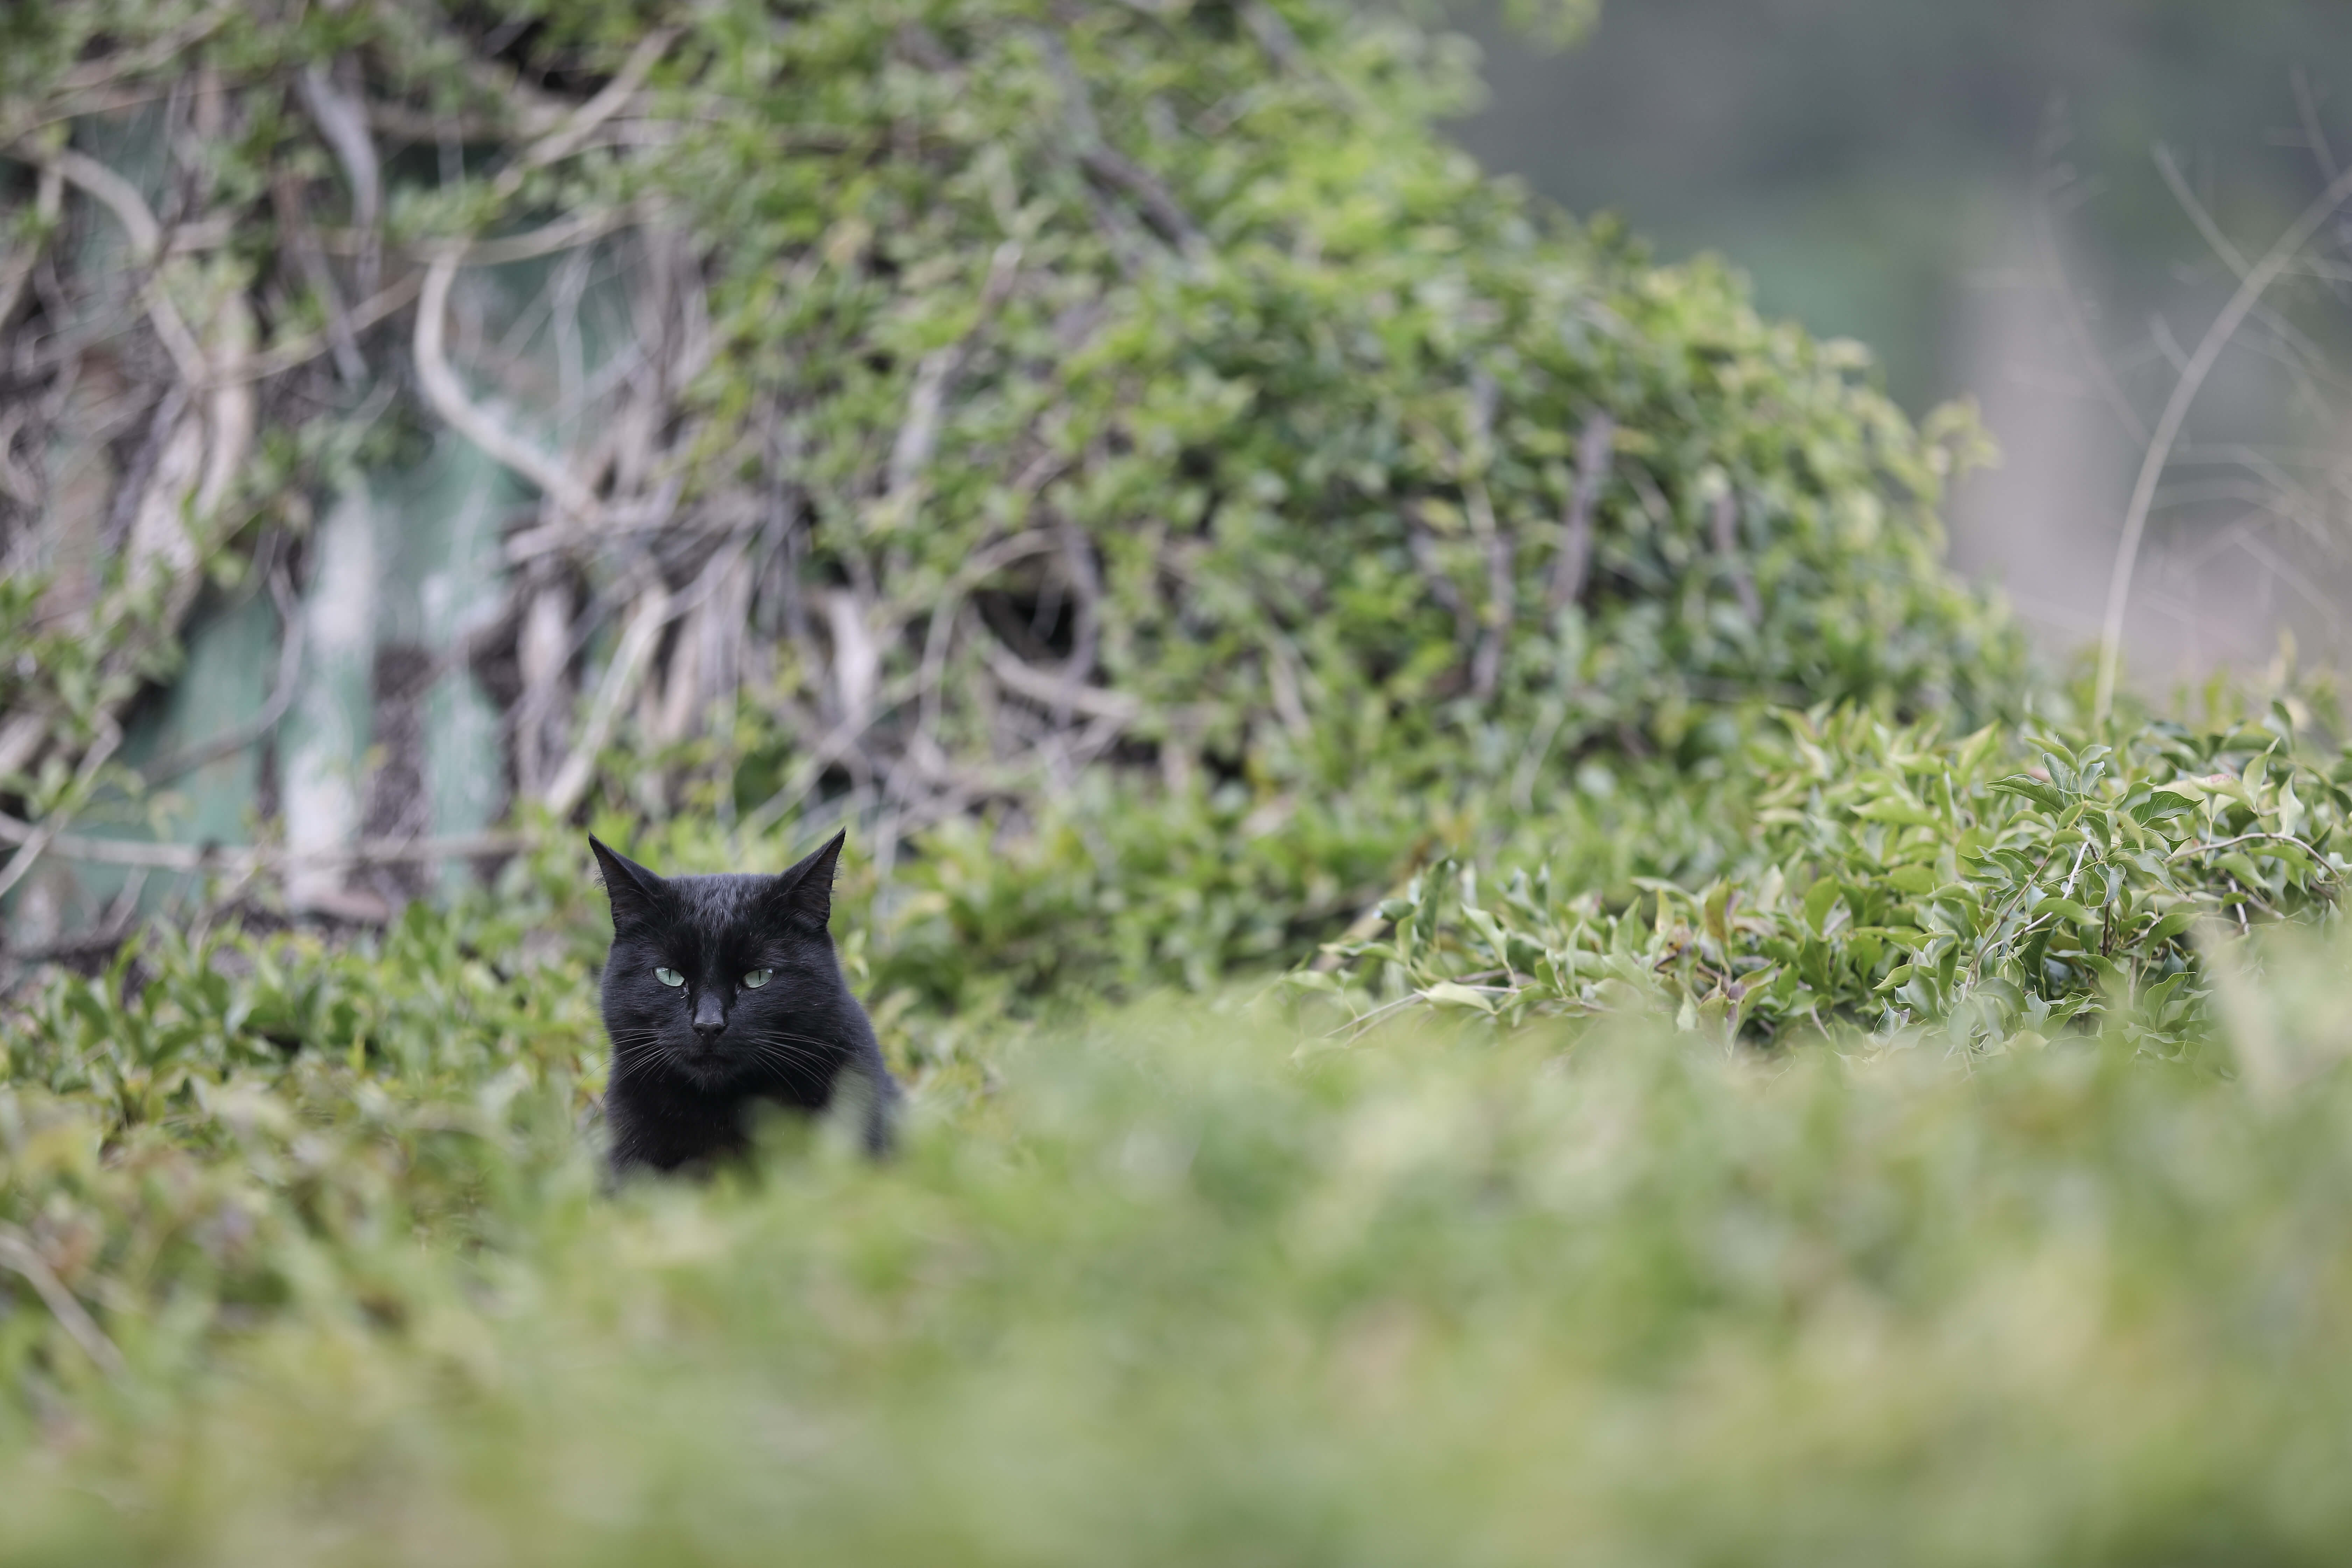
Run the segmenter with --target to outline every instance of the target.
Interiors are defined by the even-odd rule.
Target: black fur
[[[604,1101],[614,1168],[669,1170],[743,1152],[752,1102],[763,1101],[814,1113],[827,1107],[845,1072],[863,1080],[866,1142],[877,1154],[887,1150],[898,1092],[880,1055],[870,1022],[843,978],[827,927],[836,860],[845,835],[840,835],[781,875],[702,875],[663,879],[591,837],[611,902],[615,934],[603,977],[603,1011],[614,1057]],[[772,972],[764,986],[747,987],[743,977],[761,968]],[[664,967],[684,976],[682,985],[664,985],[656,973]]]

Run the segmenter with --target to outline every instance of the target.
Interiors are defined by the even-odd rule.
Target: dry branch
[[[205,356],[152,269],[162,259],[162,230],[142,195],[125,179],[94,159],[68,148],[51,153],[19,145],[18,153],[46,166],[54,166],[62,177],[110,209],[124,229],[138,266],[151,269],[142,293],[142,302],[162,342],[178,367],[183,379],[193,386],[204,384],[210,375]]]
[[[380,220],[383,195],[381,165],[362,104],[337,89],[325,68],[315,63],[304,68],[297,78],[298,92],[341,166],[352,194],[353,225],[365,238],[357,270],[357,286],[362,296],[374,292],[380,264]]]
[[[42,166],[33,208],[41,230],[20,255],[11,255],[0,268],[0,331],[5,331],[24,298],[37,266],[47,228],[55,223],[62,205],[63,175],[54,163]]]
[[[677,37],[677,27],[657,28],[643,38],[615,76],[599,93],[578,108],[563,122],[530,145],[493,185],[495,198],[501,201],[516,192],[528,172],[563,159],[579,150],[598,127],[627,106],[648,74]]]
[[[1738,539],[1739,505],[1737,491],[1727,487],[1717,494],[1710,510],[1712,545],[1729,576],[1745,617],[1751,626],[1761,625],[1763,609],[1754,581],[1741,555]]]
[[[97,739],[85,752],[66,798],[37,826],[26,826],[22,837],[9,838],[19,847],[0,873],[0,897],[4,895],[28,873],[45,851],[58,842],[104,763],[120,745],[122,732],[110,721]]]
[[[184,749],[143,768],[142,776],[151,787],[206,765],[251,746],[271,732],[283,719],[296,695],[302,668],[304,649],[303,626],[289,584],[282,572],[273,574],[270,586],[282,626],[279,664],[272,691],[259,714],[212,740]]]
[[[599,683],[581,736],[565,762],[557,769],[542,803],[559,819],[567,815],[584,795],[591,781],[593,766],[619,716],[636,689],[661,632],[670,617],[672,601],[667,592],[656,584],[643,595]]]
[[[439,837],[369,838],[346,846],[303,852],[257,846],[185,845],[131,839],[96,838],[58,832],[47,842],[48,851],[63,858],[84,862],[184,873],[212,872],[242,876],[304,868],[334,868],[453,860],[517,853],[531,847],[530,837],[514,832],[492,832]],[[0,842],[25,845],[40,832],[40,828],[0,813]]]
[[[1559,552],[1555,561],[1548,597],[1548,609],[1554,614],[1581,599],[1590,565],[1594,519],[1601,493],[1608,479],[1616,428],[1615,419],[1605,411],[1595,413],[1587,422],[1579,439],[1576,477],[1563,518]]]
[[[2338,208],[2352,198],[2352,170],[2347,170],[2329,184],[2242,279],[2238,289],[2207,331],[2179,377],[2148,444],[2126,513],[2114,564],[2103,619],[2094,711],[2095,721],[2104,723],[2111,711],[2120,660],[2123,626],[2137,558],[2156,490],[2194,401],[2223,352],[2267,291]]]
[[[510,430],[468,397],[446,356],[446,320],[449,292],[462,261],[462,252],[446,252],[428,266],[423,283],[415,337],[415,353],[419,385],[435,412],[479,449],[536,485],[575,520],[601,520],[604,510],[584,485],[562,464]]]
[[[1050,710],[1064,709],[1129,725],[1143,712],[1143,703],[1127,693],[1085,684],[1027,664],[984,633],[976,638],[983,662],[999,681],[1016,694]]]

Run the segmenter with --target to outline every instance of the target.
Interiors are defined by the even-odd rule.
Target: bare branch
[[[1082,148],[1077,154],[1082,168],[1097,182],[1123,193],[1133,201],[1147,222],[1165,243],[1187,255],[1198,253],[1205,244],[1198,226],[1158,177],[1105,144]]]
[[[2251,263],[2228,237],[2198,196],[2169,149],[2160,144],[2155,150],[2154,158],[2168,189],[2206,243],[2241,281],[2251,270]],[[2316,343],[2286,319],[2266,305],[2256,305],[2254,315],[2303,356],[2303,363],[2290,363],[2290,369],[2307,374],[2312,367],[2325,363],[2326,355]],[[2178,349],[2166,333],[2168,353]],[[2185,367],[2185,358],[2176,364],[2176,372]]]
[[[574,153],[599,126],[626,107],[645,79],[678,36],[677,27],[663,27],[646,35],[606,87],[572,113],[564,122],[530,145],[515,163],[499,175],[492,189],[500,201],[519,188],[527,172],[563,159]]]
[[[151,787],[200,768],[251,746],[273,731],[287,712],[298,689],[304,655],[303,625],[293,600],[291,585],[282,570],[272,574],[269,586],[281,620],[280,662],[272,691],[260,713],[212,740],[181,751],[144,768],[142,774]]]
[[[984,634],[976,639],[983,660],[995,678],[1013,692],[1049,709],[1064,709],[1127,724],[1142,716],[1143,704],[1132,695],[1108,689],[1087,685],[1027,664]]]
[[[312,336],[322,338],[333,353],[337,372],[347,385],[357,385],[366,378],[367,366],[357,346],[355,330],[335,279],[303,210],[300,195],[293,180],[282,177],[272,182],[272,197],[286,247],[290,251],[306,281],[325,307],[328,321],[324,332]],[[249,367],[241,367],[244,374],[252,374]]]
[[[1727,485],[1712,503],[1710,518],[1713,547],[1730,574],[1736,595],[1749,626],[1761,626],[1762,608],[1756,585],[1739,552],[1738,531],[1739,504],[1737,490]]]
[[[596,760],[622,710],[635,689],[665,625],[670,617],[671,599],[665,588],[656,584],[644,593],[599,683],[581,738],[555,773],[542,802],[556,817],[566,816],[586,792]]]
[[[54,166],[64,178],[109,208],[124,229],[138,265],[151,268],[162,257],[162,230],[143,197],[129,182],[92,158],[68,148],[52,153],[20,146],[19,153],[44,165]],[[162,341],[178,366],[184,380],[200,386],[210,377],[205,354],[152,271],[142,289],[142,301]]]
[[[2057,235],[2052,199],[2063,180],[2053,162],[2067,135],[2063,121],[2054,119],[2044,132],[2035,155],[2039,163],[2030,209],[2044,286],[2054,292],[2065,323],[2094,384],[2120,425],[2135,443],[2145,444],[2147,427],[2121,386],[2095,340],[2065,267]]]
[[[446,356],[446,319],[449,292],[461,261],[460,253],[448,252],[436,258],[425,271],[414,341],[419,386],[436,414],[490,457],[524,477],[551,497],[567,512],[580,519],[600,519],[604,510],[569,468],[515,434],[468,398]]]
[[[1547,602],[1549,610],[1553,614],[1581,599],[1589,569],[1594,518],[1600,496],[1609,479],[1616,426],[1614,416],[1601,410],[1589,418],[1579,439],[1576,479],[1562,520],[1559,552],[1555,561]]]
[[[2120,658],[2123,626],[2137,557],[2156,490],[2193,402],[2223,352],[2270,287],[2352,194],[2352,170],[2338,175],[2243,279],[2237,291],[2207,331],[2173,391],[2147,450],[2127,510],[2112,573],[2103,621],[2094,712],[2095,722],[2104,723],[2111,712]]]
[[[98,738],[85,752],[73,783],[61,803],[37,826],[27,826],[23,837],[11,840],[19,846],[16,852],[0,871],[0,896],[4,896],[27,874],[44,852],[56,841],[79,808],[99,772],[121,742],[121,731],[110,720]]]
[[[297,89],[342,168],[352,194],[353,226],[366,237],[358,265],[357,288],[362,295],[373,293],[380,267],[380,222],[383,188],[381,166],[362,107],[337,88],[324,67],[313,62],[297,77]]]
[[[887,468],[887,495],[895,498],[911,489],[930,460],[934,449],[943,408],[971,353],[972,342],[1010,293],[1016,278],[1023,247],[1016,241],[1007,240],[996,247],[973,323],[955,342],[927,354],[919,365],[906,418],[902,424]]]
[[[396,837],[364,839],[350,845],[299,853],[268,847],[174,844],[56,834],[47,845],[50,853],[69,860],[190,874],[214,872],[241,876],[309,868],[330,868],[435,862],[517,853],[530,847],[533,839],[509,831],[436,837]],[[25,844],[40,829],[0,813],[0,842]]]
[[[19,307],[39,259],[46,235],[37,235],[20,255],[12,255],[0,268],[0,330],[5,330]],[[62,204],[63,175],[54,163],[41,167],[34,208],[40,228],[46,231],[58,216]]]
[[[1063,91],[1065,115],[1079,166],[1094,183],[1128,197],[1163,242],[1188,255],[1197,254],[1204,241],[1199,226],[1158,178],[1113,149],[1103,136],[1085,83],[1059,37],[1040,31],[1037,37]]]

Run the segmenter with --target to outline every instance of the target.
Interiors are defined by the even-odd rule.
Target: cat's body
[[[780,876],[737,874],[662,878],[591,839],[611,900],[615,932],[603,981],[603,1008],[614,1058],[604,1101],[614,1170],[670,1170],[740,1153],[747,1145],[751,1110],[761,1102],[814,1112],[826,1109],[839,1092],[861,1095],[865,1142],[877,1154],[887,1147],[898,1090],[884,1064],[869,1021],[841,974],[827,928],[832,882],[843,837],[838,837]]]

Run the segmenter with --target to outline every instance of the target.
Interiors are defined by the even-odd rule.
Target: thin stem
[[[2111,714],[2126,614],[2136,565],[2157,488],[2195,398],[2223,352],[2267,291],[2339,206],[2352,197],[2352,169],[2336,178],[2251,271],[2208,331],[2178,381],[2147,447],[2127,511],[2114,565],[2103,619],[2094,720],[2102,725]]]

